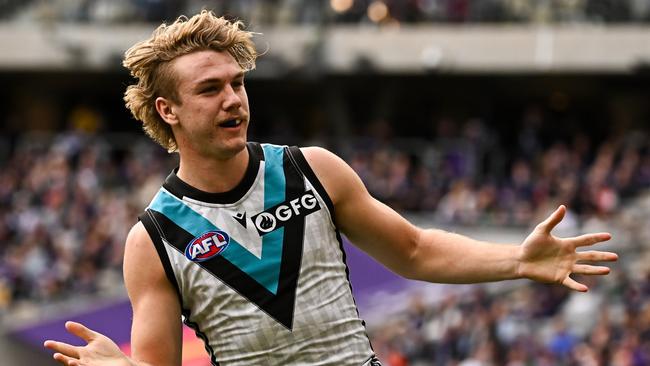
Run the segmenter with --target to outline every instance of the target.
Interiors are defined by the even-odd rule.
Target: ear
[[[157,97],[155,101],[155,106],[157,111],[161,117],[164,121],[171,125],[177,124],[179,121],[174,111],[174,105],[172,101],[167,99],[163,97]]]

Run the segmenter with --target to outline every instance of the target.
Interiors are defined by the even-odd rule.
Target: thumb
[[[560,223],[564,217],[566,212],[566,208],[564,205],[560,205],[549,217],[538,225],[538,228],[546,233],[550,233],[556,225]]]
[[[83,325],[83,324],[71,321],[67,321],[65,325],[66,329],[72,334],[86,341],[86,342],[90,342],[96,338],[97,333]]]

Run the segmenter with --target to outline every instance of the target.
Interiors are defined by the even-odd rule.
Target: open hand
[[[87,342],[87,346],[74,346],[66,343],[49,340],[45,341],[44,346],[56,352],[53,356],[55,360],[60,362],[66,366],[130,366],[134,365],[130,361],[113,341],[107,337],[90,329],[79,323],[68,321],[65,325],[67,331]]]
[[[610,261],[615,261],[619,258],[615,253],[599,251],[591,251],[575,252],[578,247],[588,246],[611,239],[611,235],[607,233],[592,233],[570,238],[559,238],[552,235],[551,231],[563,218],[566,212],[566,207],[562,205],[544,221],[537,225],[520,247],[518,272],[521,277],[528,278],[540,282],[561,284],[573,290],[584,292],[588,290],[587,286],[572,279],[570,274],[589,275],[605,275],[611,271],[608,267],[588,264],[593,262]]]

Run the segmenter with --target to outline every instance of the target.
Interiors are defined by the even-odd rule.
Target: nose
[[[233,88],[231,84],[226,84],[223,90],[224,94],[223,107],[224,110],[228,110],[237,109],[242,106],[242,101],[241,97]]]

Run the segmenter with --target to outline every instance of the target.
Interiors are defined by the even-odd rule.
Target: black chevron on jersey
[[[296,290],[301,265],[305,222],[305,217],[297,215],[283,225],[282,250],[277,290],[275,294],[253,277],[227,259],[220,255],[214,257],[207,261],[194,263],[218,278],[231,288],[246,298],[284,326],[291,330],[293,325],[293,319]],[[148,211],[159,227],[165,240],[181,253],[185,252],[186,246],[196,238],[189,232],[171,218],[159,211],[149,208]],[[289,200],[300,197],[306,192],[303,176],[288,155],[288,150],[284,149],[282,160],[283,164],[284,177],[286,181],[284,196]],[[167,276],[174,278],[173,273]]]

